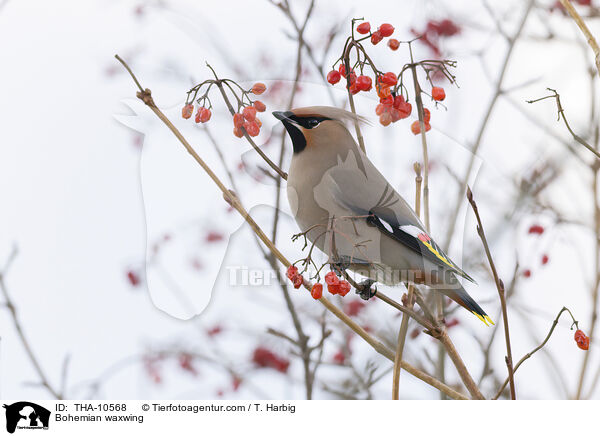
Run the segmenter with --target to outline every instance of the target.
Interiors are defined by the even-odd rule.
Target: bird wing
[[[423,225],[413,210],[403,198],[399,195],[375,167],[369,163],[367,170],[363,173],[350,168],[336,167],[328,171],[332,196],[339,205],[349,210],[356,215],[364,215],[368,224],[377,227],[380,231],[438,266],[449,269],[472,282],[476,281],[455,264],[443,251],[425,230]]]

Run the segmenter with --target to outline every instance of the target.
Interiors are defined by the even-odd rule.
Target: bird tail
[[[447,289],[441,290],[442,293],[463,307],[471,312],[487,325],[491,324],[494,325],[494,323],[491,319],[485,312],[465,290],[462,286],[457,289]]]

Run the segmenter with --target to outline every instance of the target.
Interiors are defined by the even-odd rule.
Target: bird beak
[[[274,111],[271,113],[275,116],[274,117],[283,122],[293,123],[293,121],[289,118],[294,115],[291,111],[282,112],[280,111]]]

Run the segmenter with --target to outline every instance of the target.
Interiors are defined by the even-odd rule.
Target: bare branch
[[[597,42],[587,26],[581,17],[573,6],[569,0],[560,0],[560,2],[564,7],[580,29],[584,35],[587,41],[595,56],[595,62],[598,73],[600,76],[600,48]]]
[[[486,255],[491,269],[498,292],[500,298],[503,317],[505,336],[506,348],[507,352],[506,361],[510,383],[511,397],[512,400],[516,400],[516,394],[514,378],[514,373],[512,359],[512,354],[509,330],[507,310],[504,285],[502,281],[499,277],[495,266],[485,234],[476,203],[473,197],[472,191],[467,186],[467,198],[475,214],[478,223],[477,230],[485,250]]]
[[[582,145],[587,149],[593,153],[596,157],[600,158],[600,153],[574,132],[570,126],[567,120],[560,100],[560,96],[557,91],[551,88],[546,89],[554,94],[547,96],[543,97],[533,100],[529,100],[526,102],[531,104],[545,99],[554,98],[556,102],[558,113],[558,119],[562,118],[569,132],[576,141]]]

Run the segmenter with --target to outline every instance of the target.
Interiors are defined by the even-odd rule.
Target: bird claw
[[[356,290],[356,294],[360,296],[364,300],[368,300],[374,296],[375,296],[377,292],[377,288],[371,286],[376,282],[371,279],[367,279],[357,285]]]

